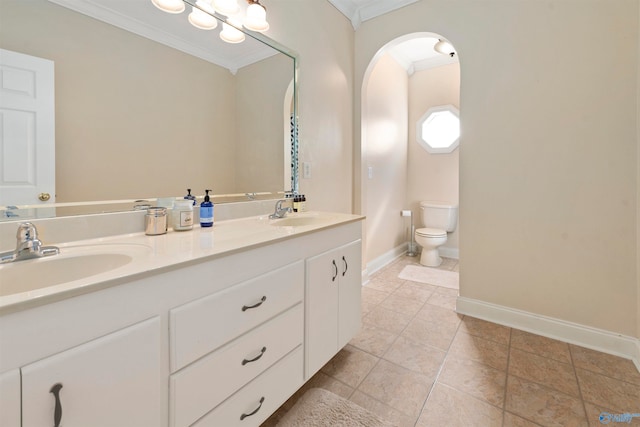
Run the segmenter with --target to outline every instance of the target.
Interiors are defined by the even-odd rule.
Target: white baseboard
[[[464,297],[457,297],[456,311],[461,314],[470,316],[544,336],[632,360],[640,372],[640,339],[635,338],[583,325],[489,303]]]
[[[367,272],[367,281],[368,277],[392,262],[407,252],[408,245],[405,243],[385,253],[371,261],[367,263],[365,271]]]

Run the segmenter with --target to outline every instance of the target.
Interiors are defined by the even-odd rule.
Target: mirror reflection
[[[155,8],[149,0],[110,2],[99,0],[76,2],[126,6],[151,20],[150,24],[163,23],[163,32],[174,31],[167,37],[175,46],[177,34],[186,44],[182,51],[45,0],[0,0],[0,47],[2,51],[2,135],[3,156],[0,187],[0,206],[144,199],[183,196],[190,187],[197,196],[211,188],[216,196],[252,193],[280,193],[291,190],[291,128],[291,118],[294,113],[294,58],[248,36],[234,58],[230,49],[239,47],[221,42],[216,34],[192,28],[185,16],[169,15]],[[46,93],[45,86],[50,85],[53,122],[49,126],[31,121],[41,110],[19,118],[12,109],[23,111],[20,104],[6,105],[13,98],[26,92]],[[39,60],[53,68],[48,82],[46,70],[29,73],[33,78],[16,73],[5,61]],[[51,172],[50,183],[31,183],[46,173],[47,167]],[[24,58],[11,56],[11,52],[28,55]],[[51,195],[48,201],[39,200],[47,193]],[[36,77],[43,74],[43,84]]]

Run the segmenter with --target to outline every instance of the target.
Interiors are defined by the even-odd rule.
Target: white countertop
[[[4,286],[21,289],[22,284],[11,283],[3,285],[3,281],[12,276],[8,270],[18,264],[24,269],[30,263],[43,263],[52,261],[57,257],[85,256],[90,253],[124,253],[134,258],[131,262],[116,268],[100,273],[41,288],[8,294],[0,293],[0,314],[5,314],[52,302],[149,276],[180,267],[193,262],[204,261],[307,234],[320,230],[362,220],[363,216],[339,213],[307,212],[299,214],[291,214],[286,217],[313,217],[314,221],[311,225],[288,226],[277,226],[266,216],[262,216],[222,221],[216,221],[212,228],[201,228],[198,224],[188,231],[174,231],[170,229],[166,235],[148,236],[141,232],[64,243],[57,245],[60,249],[60,255],[0,265],[0,292]],[[28,278],[23,282],[25,287],[37,287],[36,280]],[[45,242],[50,245],[56,242]]]

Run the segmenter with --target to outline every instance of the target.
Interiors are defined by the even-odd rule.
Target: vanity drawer
[[[304,265],[301,260],[267,273],[214,294],[186,304],[170,311],[171,372],[174,372],[226,343],[270,318],[302,301],[304,290]]]
[[[298,305],[283,313],[181,371],[170,376],[171,427],[188,426],[225,400],[229,396],[253,379],[303,342],[303,327],[304,323],[303,304]]]
[[[223,426],[227,427],[240,426],[245,427],[258,426],[282,405],[303,383],[303,350],[302,345],[223,403],[196,423],[192,427],[218,427]]]

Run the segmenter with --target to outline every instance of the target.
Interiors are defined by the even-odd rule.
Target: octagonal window
[[[459,143],[460,129],[459,114],[458,109],[451,105],[445,105],[430,108],[421,118],[417,124],[417,140],[420,145],[430,153],[451,153],[458,147]]]

